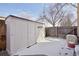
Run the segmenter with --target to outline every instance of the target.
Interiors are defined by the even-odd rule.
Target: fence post
[[[57,32],[57,38],[58,36],[58,27],[56,28],[57,30],[56,29]]]

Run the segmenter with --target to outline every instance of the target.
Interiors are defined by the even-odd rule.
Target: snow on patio
[[[16,53],[13,55],[26,56],[73,56],[73,53],[74,49],[68,48],[66,42],[66,40],[61,38],[57,38],[47,37],[46,40],[44,40],[40,42],[38,42],[38,43],[34,45],[29,48],[24,48],[20,50]]]

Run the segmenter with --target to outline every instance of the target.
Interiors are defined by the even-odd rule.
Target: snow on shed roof
[[[39,22],[27,19],[20,17],[12,15],[10,15],[5,18],[6,21],[8,17],[12,17],[20,19],[29,21],[37,23],[44,24],[44,23]]]

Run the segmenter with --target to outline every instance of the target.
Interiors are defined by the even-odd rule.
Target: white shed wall
[[[43,26],[40,30],[40,28],[38,28],[38,26],[42,26],[44,25],[43,24],[29,21],[16,18],[10,17],[8,17],[6,21],[7,27],[7,50],[10,55],[11,55],[17,52],[17,50],[30,46],[36,43],[37,40],[44,39],[44,33],[41,29],[43,29]],[[42,34],[43,34],[43,35],[42,36]]]
[[[36,32],[39,34],[36,34],[37,40],[37,42],[43,42],[41,41],[45,40],[45,26],[41,24],[40,25],[41,26],[43,27],[36,29]],[[39,24],[38,23],[36,28],[40,26],[39,25]]]

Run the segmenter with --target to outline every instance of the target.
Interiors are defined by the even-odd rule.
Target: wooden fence
[[[60,37],[65,38],[67,34],[72,34],[77,35],[77,26],[72,26],[74,27],[49,27],[45,28],[46,34],[46,36],[56,37]]]
[[[5,25],[5,21],[4,20],[0,20],[0,50],[3,49],[7,48],[6,47],[6,38]]]

